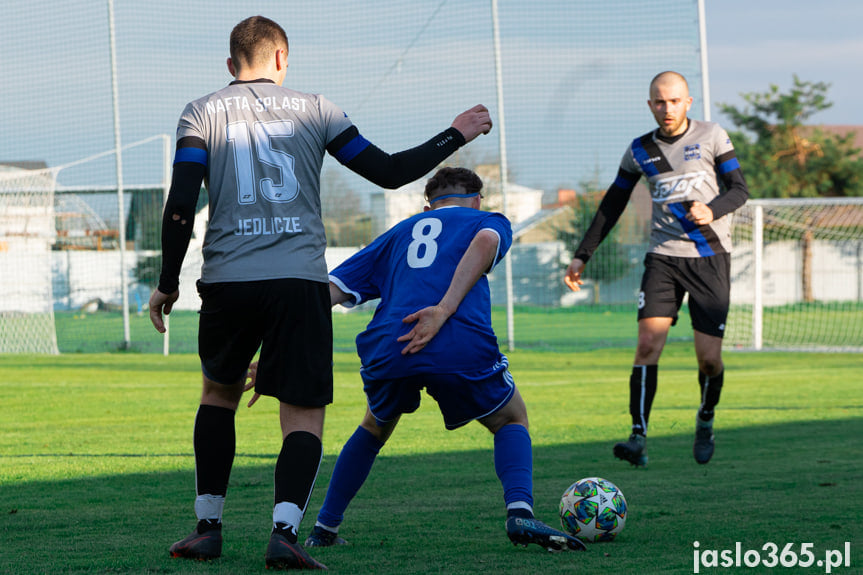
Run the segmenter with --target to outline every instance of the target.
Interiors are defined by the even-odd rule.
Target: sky
[[[380,15],[367,5],[344,0],[223,2],[199,19],[207,0],[116,0],[119,99],[123,142],[150,142],[123,153],[124,180],[127,185],[161,182],[165,155],[158,134],[171,134],[184,103],[228,82],[225,64],[227,31],[252,9],[284,22],[292,42],[288,86],[320,93],[342,106],[369,139],[390,153],[412,146],[446,126],[455,114],[477,103],[489,104],[499,128],[465,150],[474,156],[456,161],[493,163],[499,155],[498,138],[505,125],[498,121],[488,0],[431,1],[381,0],[373,5],[388,18],[387,28],[379,27]],[[626,144],[656,126],[645,103],[649,78],[662,69],[676,69],[688,75],[696,100],[701,99],[695,0],[615,0],[599,6],[590,0],[500,0],[508,161],[515,182],[552,193],[559,187],[577,187],[589,179],[610,183]],[[61,185],[113,185],[116,170],[112,150],[114,138],[105,0],[33,0],[15,5],[0,22],[5,72],[10,81],[0,85],[0,100],[12,113],[0,115],[0,133],[21,135],[0,141],[0,160],[44,160],[51,166],[66,165],[58,180]],[[711,119],[734,129],[719,112],[717,103],[745,106],[741,93],[765,92],[772,83],[787,92],[796,73],[802,81],[829,83],[828,97],[835,105],[810,119],[812,123],[862,125],[863,57],[863,2],[856,0],[823,0],[816,5],[798,0],[705,0]],[[31,74],[43,65],[44,56],[29,40],[48,29],[57,45],[76,47],[52,54],[52,74]],[[696,101],[692,116],[702,118],[703,102]],[[365,185],[354,177],[349,186]],[[621,22],[621,10],[631,16]],[[100,160],[83,162],[96,154]]]
[[[827,95],[834,106],[810,118],[809,123],[863,126],[863,107],[860,102],[863,91],[863,3],[858,0],[824,0],[817,2],[797,0],[705,0],[706,29],[712,121],[723,122],[715,103],[722,102],[740,107],[746,105],[739,93],[765,92],[770,84],[776,84],[784,92],[793,86],[794,73],[803,81],[824,82],[830,85]]]

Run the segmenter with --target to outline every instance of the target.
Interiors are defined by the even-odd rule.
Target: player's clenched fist
[[[481,134],[488,134],[492,127],[492,121],[488,109],[484,106],[480,104],[458,115],[454,120],[451,127],[457,129],[463,136],[466,142],[470,142]]]

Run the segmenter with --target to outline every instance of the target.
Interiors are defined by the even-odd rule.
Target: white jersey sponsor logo
[[[653,201],[658,203],[677,202],[685,200],[693,191],[699,190],[702,183],[707,176],[707,172],[703,171],[698,171],[657,180],[651,190]]]

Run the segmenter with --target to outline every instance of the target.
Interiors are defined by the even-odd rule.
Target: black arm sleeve
[[[361,151],[343,164],[351,170],[375,184],[384,188],[393,189],[400,187],[421,177],[432,169],[466,143],[464,137],[457,129],[450,127],[419,146],[391,155],[370,143]],[[356,127],[351,126],[331,142],[327,147],[328,152],[338,159],[342,147],[360,137]]]
[[[713,213],[714,219],[718,219],[725,215],[734,211],[743,205],[747,200],[749,196],[748,187],[740,167],[720,175],[725,191],[721,193],[708,204]]]
[[[630,198],[635,184],[640,176],[619,170],[617,180],[610,186],[605,194],[589,227],[575,252],[574,257],[587,263],[595,251],[614,226],[625,209]],[[618,182],[632,183],[630,188],[621,187]]]
[[[161,236],[162,248],[162,264],[158,288],[162,293],[170,294],[178,290],[180,271],[192,234],[197,202],[206,169],[204,165],[193,162],[180,162],[174,165],[171,186],[163,215]]]

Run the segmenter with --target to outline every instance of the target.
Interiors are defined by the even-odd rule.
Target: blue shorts
[[[507,404],[514,394],[515,386],[512,376],[508,370],[508,360],[502,354],[498,361],[488,369],[471,373],[441,374],[434,373],[413,375],[394,379],[377,379],[360,370],[370,411],[380,425],[393,421],[402,414],[415,412],[419,408],[422,388],[437,401],[447,429],[452,430],[467,424],[472,420],[484,418],[496,412]]]

